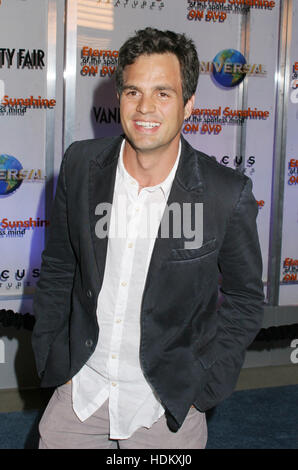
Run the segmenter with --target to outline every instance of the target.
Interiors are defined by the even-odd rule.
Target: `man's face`
[[[194,100],[194,96],[183,106],[182,83],[179,62],[175,54],[163,54],[142,55],[131,65],[125,67],[123,74],[123,91],[120,98],[120,113],[122,126],[127,138],[134,149],[142,153],[175,149],[180,138],[180,133],[183,122],[191,113]]]

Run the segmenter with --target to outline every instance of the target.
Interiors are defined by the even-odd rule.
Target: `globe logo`
[[[242,54],[238,51],[233,49],[226,49],[221,51],[217,54],[213,60],[213,76],[216,82],[220,85],[226,88],[234,87],[240,84],[244,79],[246,74],[239,70],[246,64],[246,60]]]
[[[16,174],[23,168],[21,164],[15,157],[5,154],[0,154],[0,196],[8,195],[13,192],[20,187],[23,180],[16,178]]]

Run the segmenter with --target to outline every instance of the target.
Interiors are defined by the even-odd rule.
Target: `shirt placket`
[[[136,240],[139,234],[141,215],[146,195],[144,192],[138,196],[137,192],[137,188],[133,188],[134,192],[134,198],[130,192],[131,212],[127,227],[127,236],[122,255],[118,291],[115,307],[114,317],[110,347],[108,362],[107,366],[109,378],[109,395],[110,417],[110,427],[111,433],[117,433],[119,428],[119,414],[117,413],[121,384],[118,380],[120,363],[120,352],[124,329],[124,325],[128,295],[131,279]],[[114,414],[111,410],[115,410]]]

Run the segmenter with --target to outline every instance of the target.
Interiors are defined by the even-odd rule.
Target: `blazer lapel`
[[[193,148],[189,145],[185,139],[181,136],[182,142],[181,155],[179,163],[167,202],[167,208],[171,208],[171,204],[178,203],[181,209],[180,228],[181,237],[176,238],[171,235],[171,231],[169,231],[169,237],[164,237],[161,232],[161,228],[162,224],[168,225],[165,220],[166,214],[164,213],[159,227],[158,236],[155,241],[145,285],[143,297],[143,309],[149,309],[153,299],[155,281],[158,282],[158,275],[165,260],[168,259],[173,248],[184,248],[184,242],[188,240],[184,235],[183,230],[182,203],[189,203],[192,207],[196,203],[204,203],[204,187],[199,168],[198,157]]]
[[[110,212],[104,213],[100,209],[104,208],[104,206],[99,207],[99,204],[106,204],[107,208],[112,206],[117,165],[120,149],[123,138],[119,137],[94,160],[91,161],[89,167],[89,212],[90,228],[96,262],[98,268],[99,278],[99,290],[102,284],[104,273],[107,249],[108,237],[101,234],[96,225],[100,219],[100,215],[104,217],[107,224],[104,230],[106,234],[109,226]]]

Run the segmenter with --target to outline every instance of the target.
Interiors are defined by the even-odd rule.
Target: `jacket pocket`
[[[200,258],[207,255],[211,254],[216,251],[217,246],[217,242],[215,238],[211,240],[202,245],[201,247],[192,249],[182,249],[184,248],[172,249],[171,251],[169,260],[172,261],[182,261],[196,259]]]

